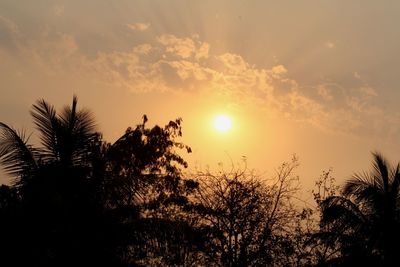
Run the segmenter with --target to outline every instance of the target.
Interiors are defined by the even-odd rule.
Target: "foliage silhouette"
[[[114,263],[113,254],[107,252],[108,247],[104,240],[102,208],[97,199],[91,169],[91,163],[92,145],[98,136],[91,113],[85,110],[77,110],[77,98],[74,96],[71,107],[65,107],[60,114],[57,114],[54,107],[43,100],[39,100],[33,107],[31,114],[40,136],[42,147],[34,147],[28,144],[28,140],[23,132],[18,132],[5,124],[0,123],[0,156],[1,162],[7,172],[14,177],[14,186],[11,190],[18,196],[20,213],[15,219],[18,223],[10,227],[10,231],[20,238],[17,251],[24,256],[11,259],[15,265],[54,266],[69,266],[75,262],[100,264],[109,263]]]
[[[176,229],[176,221],[172,222],[166,214],[168,210],[177,210],[187,203],[186,195],[196,187],[196,183],[182,180],[180,168],[187,168],[187,163],[173,150],[185,148],[190,153],[190,148],[174,140],[181,135],[181,119],[173,121],[163,128],[156,126],[150,129],[145,127],[146,119],[134,129],[129,128],[123,136],[113,144],[102,141],[101,135],[95,132],[95,124],[90,111],[77,109],[77,98],[74,96],[71,107],[65,107],[59,115],[53,106],[40,99],[33,107],[31,114],[40,136],[42,147],[34,147],[28,144],[28,139],[24,132],[18,132],[4,123],[0,123],[0,162],[7,172],[15,178],[13,187],[2,186],[0,194],[2,204],[0,208],[3,229],[10,229],[8,237],[3,237],[3,244],[8,244],[10,249],[2,251],[3,261],[17,266],[27,264],[41,266],[68,266],[78,262],[82,264],[106,266],[133,265],[147,257],[146,254],[156,254],[164,248],[146,246],[147,252],[142,248],[150,235],[154,237],[152,225],[160,232]],[[26,257],[14,257],[10,251],[16,251]],[[172,246],[170,235],[163,241],[168,241]],[[13,242],[15,238],[20,244]]]
[[[289,266],[295,253],[290,235],[292,220],[296,217],[297,213],[292,204],[292,198],[297,191],[297,178],[293,172],[297,165],[297,160],[295,157],[292,162],[285,163],[277,170],[276,177],[267,183],[262,181],[258,176],[246,169],[234,168],[230,171],[221,171],[216,174],[210,172],[198,173],[200,185],[196,195],[196,210],[201,218],[198,223],[202,229],[206,229],[207,243],[205,253],[210,261],[218,266]]]
[[[198,185],[190,179],[182,179],[181,169],[188,167],[186,162],[174,149],[185,149],[188,153],[192,152],[189,147],[174,140],[182,135],[181,128],[181,119],[171,121],[164,127],[155,126],[151,128],[146,128],[147,117],[144,116],[142,124],[137,125],[135,129],[128,128],[125,134],[112,145],[108,145],[107,152],[105,156],[107,164],[106,199],[107,208],[120,215],[118,220],[131,238],[128,242],[123,257],[129,261],[147,265],[156,263],[156,259],[163,265],[168,264],[179,263],[183,261],[182,250],[192,250],[190,243],[186,248],[184,245],[189,237],[195,234],[183,219],[182,211],[188,203],[188,196]]]
[[[4,266],[229,266],[396,266],[400,247],[400,215],[399,210],[400,166],[392,167],[381,154],[373,153],[373,171],[354,175],[344,186],[340,195],[329,170],[316,182],[317,190],[313,192],[317,205],[316,209],[307,208],[301,209],[297,198],[298,178],[294,173],[298,165],[297,158],[280,166],[272,179],[264,179],[246,168],[234,167],[229,171],[212,172],[208,171],[185,175],[183,170],[189,166],[179,151],[191,152],[190,147],[178,141],[182,135],[181,118],[171,121],[163,127],[158,126],[148,127],[146,115],[140,124],[128,130],[113,144],[103,141],[90,111],[77,108],[77,97],[73,96],[72,103],[59,112],[43,99],[38,101],[32,106],[31,114],[39,136],[40,146],[34,146],[29,143],[29,136],[23,131],[19,131],[0,121],[0,164],[13,179],[12,185],[0,185],[0,263]]]
[[[335,265],[346,266],[357,263],[358,264],[362,263],[367,266],[395,266],[398,261],[397,253],[399,250],[399,201],[400,197],[399,190],[399,183],[400,176],[399,165],[392,167],[382,155],[378,153],[373,153],[373,168],[371,172],[366,172],[354,175],[353,178],[347,181],[343,188],[343,194],[340,196],[332,196],[323,201],[321,204],[323,215],[321,223],[324,230],[328,225],[331,229],[326,232],[326,236],[332,240],[340,248],[340,255],[334,260]]]

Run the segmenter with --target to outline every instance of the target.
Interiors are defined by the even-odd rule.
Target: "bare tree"
[[[295,156],[290,162],[283,163],[277,170],[274,178],[262,180],[260,176],[244,167],[234,167],[229,171],[222,170],[216,173],[208,171],[196,174],[200,185],[196,195],[197,212],[201,216],[200,225],[208,236],[208,243],[205,247],[205,253],[215,266],[279,266],[288,265],[290,261],[290,255],[294,252],[291,240],[292,227],[297,213],[293,203],[293,197],[298,190],[298,177],[294,174],[294,170],[298,165],[298,161]]]

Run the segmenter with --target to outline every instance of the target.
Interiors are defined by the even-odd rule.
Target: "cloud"
[[[329,101],[333,100],[333,97],[329,88],[323,85],[319,85],[317,88],[318,92],[318,96],[319,94],[324,100]]]
[[[21,34],[18,26],[11,20],[7,18],[0,15],[0,49],[5,49],[11,51],[17,50],[20,43],[21,35]]]
[[[329,42],[325,42],[325,44],[324,44],[326,48],[331,49],[335,47],[335,44],[333,42],[327,41]]]
[[[189,94],[220,94],[234,102],[259,105],[260,109],[277,117],[282,116],[291,120],[307,123],[324,131],[331,131],[345,133],[370,134],[378,133],[394,135],[400,131],[393,123],[400,121],[400,115],[384,113],[384,108],[375,102],[379,97],[376,89],[364,83],[360,83],[349,89],[340,84],[323,82],[311,86],[302,84],[291,77],[290,72],[282,63],[268,68],[256,66],[237,53],[211,53],[210,44],[200,40],[199,36],[180,37],[170,34],[165,34],[141,44],[136,45],[127,50],[99,51],[93,56],[88,56],[82,51],[73,35],[62,33],[50,33],[45,31],[34,40],[26,40],[21,37],[17,26],[8,20],[0,16],[0,29],[16,42],[20,56],[25,62],[46,73],[61,73],[69,77],[92,80],[105,85],[112,89],[119,88],[137,93],[156,92],[169,92]]]
[[[358,88],[359,92],[364,95],[364,96],[369,98],[372,97],[377,97],[378,95],[378,94],[374,88],[367,86],[363,87]]]
[[[64,14],[65,8],[63,5],[57,5],[53,7],[53,11],[55,16],[60,17]]]
[[[171,34],[163,34],[157,38],[158,42],[165,47],[165,51],[171,55],[174,55],[186,59],[193,57],[197,60],[204,58],[208,58],[209,48],[209,44],[207,43],[198,41],[198,36],[193,36],[193,38],[185,37],[187,38],[179,38]]]
[[[361,80],[361,76],[358,72],[354,72],[353,75],[355,78]]]
[[[218,58],[224,66],[225,67],[224,72],[225,73],[229,75],[232,75],[241,76],[240,74],[248,70],[249,70],[249,64],[239,55],[230,53],[226,53],[219,56],[218,57]]]
[[[11,33],[15,35],[17,35],[19,34],[19,30],[17,25],[12,21],[9,19],[5,17],[0,15],[0,23],[2,30],[2,31],[6,31]]]
[[[370,87],[366,86],[367,87],[362,87],[356,88],[352,90],[353,94],[349,95],[347,98],[347,102],[349,107],[358,112],[371,113],[376,107],[371,106],[371,103],[378,95],[374,89]]]
[[[138,31],[142,32],[148,30],[150,28],[151,24],[149,23],[134,23],[132,24],[126,24],[126,26],[130,29],[134,31]]]
[[[152,45],[148,44],[143,44],[136,46],[133,48],[133,52],[139,54],[147,55],[151,52],[152,48]]]
[[[288,72],[286,68],[282,65],[276,65],[278,66],[274,66],[272,69],[272,73],[276,75],[280,75],[285,74]]]
[[[38,36],[38,39],[26,41],[26,45],[20,44],[20,52],[23,57],[32,61],[40,67],[44,71],[48,73],[70,71],[74,69],[74,68],[79,69],[85,57],[80,52],[79,47],[73,35],[59,33],[53,34],[49,34],[45,31],[42,35]]]

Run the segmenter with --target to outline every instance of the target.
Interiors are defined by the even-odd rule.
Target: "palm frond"
[[[400,181],[400,164],[397,164],[395,168],[392,168],[391,173],[392,174],[390,174],[393,180],[391,187],[391,192],[396,195],[400,194],[399,193]]]
[[[372,179],[366,174],[361,176],[356,174],[352,179],[347,181],[343,189],[343,194],[348,197],[352,198],[356,203],[364,205],[371,209],[377,208],[377,204],[381,203],[382,199],[382,195],[384,195],[383,189],[380,185],[376,183],[376,179]]]
[[[376,182],[373,177],[371,177],[368,173],[364,172],[360,173],[358,173],[354,174],[352,178],[346,181],[344,186],[343,189],[343,194],[348,197],[352,196],[357,195],[368,187],[372,186],[379,187],[379,186]]]
[[[76,96],[73,97],[72,105],[64,108],[59,117],[62,124],[62,134],[60,134],[60,140],[61,152],[66,159],[71,161],[73,164],[81,160],[81,158],[87,151],[88,146],[93,139],[96,135],[95,129],[96,127],[94,117],[90,111],[84,109],[80,110],[77,110],[77,102],[78,100]]]
[[[333,229],[337,229],[334,231],[342,231],[343,233],[348,230],[353,231],[359,231],[365,225],[366,219],[364,215],[355,203],[346,198],[338,196],[333,196],[328,198],[323,201],[321,207],[322,209],[321,226],[328,226],[329,228],[333,226]]]
[[[89,110],[83,109],[79,111],[78,110],[76,117],[75,131],[79,133],[80,136],[88,138],[92,136],[95,132],[96,128],[96,124],[93,115]]]
[[[28,139],[23,131],[18,132],[4,123],[0,122],[0,163],[3,167],[6,172],[11,175],[15,177],[20,177],[24,175],[28,175],[37,169],[37,157],[36,152],[28,143]]]
[[[78,98],[74,95],[71,107],[69,106],[64,107],[64,108],[59,116],[61,121],[62,122],[64,127],[70,130],[70,132],[72,132],[75,126],[76,122],[76,118],[77,110],[76,111]]]
[[[47,158],[58,159],[59,157],[58,150],[58,140],[57,133],[60,126],[59,120],[56,115],[56,111],[54,107],[42,99],[38,101],[33,107],[32,111],[30,112],[32,116],[37,129],[40,133],[40,137],[43,148],[44,146],[43,156]]]
[[[380,153],[374,151],[373,155],[374,159],[373,164],[373,171],[372,175],[377,181],[381,180],[383,185],[382,189],[386,192],[390,191],[389,190],[389,186],[390,180],[389,173],[390,165],[387,161]]]

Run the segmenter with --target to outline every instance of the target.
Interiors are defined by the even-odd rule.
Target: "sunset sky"
[[[193,148],[193,153],[186,157],[192,167],[216,166],[218,162],[238,162],[245,155],[249,167],[271,175],[281,161],[289,160],[294,152],[300,159],[299,176],[306,188],[310,188],[322,171],[333,167],[335,178],[340,182],[350,177],[353,172],[370,168],[371,151],[379,150],[393,162],[400,160],[400,51],[400,1],[351,0],[244,1],[195,0],[191,1],[145,0],[141,1],[127,0],[46,1],[0,0],[0,120],[18,129],[33,131],[29,110],[34,101],[42,97],[59,107],[71,103],[73,94],[78,95],[80,104],[92,110],[105,139],[112,142],[122,135],[127,127],[140,123],[143,114],[147,114],[150,125],[163,124],[178,117],[183,117],[183,141]],[[214,126],[215,117],[222,114],[231,118],[231,128],[226,131],[218,131]]]

